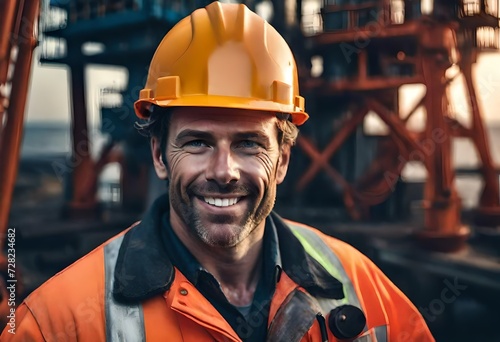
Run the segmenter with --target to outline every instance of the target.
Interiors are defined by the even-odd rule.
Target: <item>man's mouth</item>
[[[204,201],[208,204],[218,207],[228,207],[236,204],[242,198],[240,197],[227,198],[207,197],[203,197]]]

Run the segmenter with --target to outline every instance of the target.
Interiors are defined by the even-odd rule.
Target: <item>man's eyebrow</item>
[[[204,140],[208,140],[213,139],[213,135],[206,131],[196,130],[190,129],[185,129],[178,133],[175,139],[175,143],[178,144],[187,138],[192,138]],[[232,138],[239,140],[254,139],[258,140],[264,143],[269,143],[270,139],[268,135],[264,132],[258,131],[249,131],[247,132],[237,132],[232,135]]]
[[[191,129],[187,129],[182,131],[178,134],[177,135],[175,139],[175,143],[177,143],[186,138],[193,138],[206,140],[212,137],[212,134],[209,133],[205,131],[195,130]]]
[[[234,134],[234,137],[238,139],[256,139],[265,141],[269,141],[269,136],[265,132],[257,131],[252,131],[250,132],[239,132]]]

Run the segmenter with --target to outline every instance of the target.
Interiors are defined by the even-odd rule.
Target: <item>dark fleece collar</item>
[[[163,195],[156,200],[141,222],[127,232],[121,245],[115,269],[113,295],[120,302],[135,302],[142,301],[163,293],[170,288],[174,278],[174,266],[168,256],[161,238],[162,220],[163,213],[169,209],[169,200],[167,195]],[[281,217],[272,212],[271,217],[276,226],[279,242],[283,271],[294,281],[314,296],[327,298],[340,299],[344,297],[342,283],[331,275],[315,260],[306,252],[301,244]]]

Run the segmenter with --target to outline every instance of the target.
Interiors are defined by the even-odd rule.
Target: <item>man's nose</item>
[[[223,146],[221,147],[217,147],[213,152],[210,158],[210,162],[206,171],[206,179],[215,181],[219,184],[224,185],[234,182],[238,181],[240,178],[239,166],[238,162],[233,154],[230,147]]]

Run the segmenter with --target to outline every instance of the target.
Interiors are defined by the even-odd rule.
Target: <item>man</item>
[[[1,341],[334,341],[345,340],[368,341],[434,341],[421,316],[412,304],[382,273],[372,262],[348,245],[311,228],[284,220],[272,212],[277,186],[285,177],[298,126],[307,120],[303,99],[298,93],[296,68],[292,53],[283,39],[271,26],[242,5],[215,2],[181,21],[165,36],[152,60],[147,83],[135,105],[137,114],[148,121],[139,127],[151,135],[151,150],[156,173],[169,184],[168,193],[157,200],[141,222],[107,242],[48,281],[28,297],[16,312],[16,335],[4,331]]]

